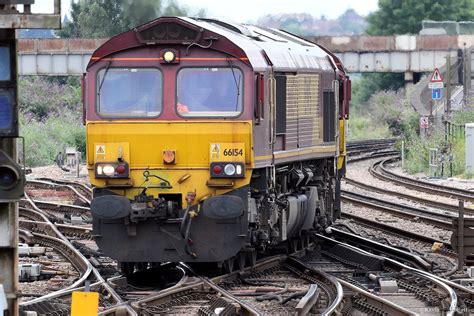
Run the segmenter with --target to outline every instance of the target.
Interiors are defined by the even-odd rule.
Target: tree
[[[103,38],[110,37],[152,20],[163,15],[186,15],[187,11],[185,7],[181,6],[173,0],[168,1],[156,0],[118,0],[114,1],[106,0],[80,0],[76,3],[72,2],[71,9],[71,21],[64,26],[58,33],[59,36],[65,38],[75,37],[84,38]],[[206,13],[202,10],[197,13],[201,16]]]
[[[421,21],[428,19],[438,21],[451,21],[472,20],[474,17],[474,0],[379,0],[378,4],[379,9],[368,16],[369,27],[366,34],[373,35],[415,34],[422,29]]]

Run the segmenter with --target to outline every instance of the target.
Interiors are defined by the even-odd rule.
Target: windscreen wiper
[[[98,96],[100,96],[102,86],[103,86],[105,79],[106,76],[109,70],[111,63],[111,61],[109,61],[107,65],[103,76],[99,85],[98,92]]]
[[[240,76],[238,81],[237,79],[234,70],[233,64],[231,60],[229,58],[228,60],[229,66],[230,66],[233,77],[236,85],[237,91],[237,97],[236,102],[235,111],[238,111],[238,108],[240,96],[240,78],[241,80]]]

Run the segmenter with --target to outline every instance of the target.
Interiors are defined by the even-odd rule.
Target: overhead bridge
[[[460,50],[471,47],[474,43],[474,35],[424,35],[420,36],[408,35],[398,36],[349,36],[327,37],[308,37],[308,39],[321,44],[338,55],[341,59],[348,72],[356,73],[363,72],[395,72],[411,74],[415,72],[431,72],[434,68],[444,65],[448,54],[452,57],[457,57]],[[107,40],[105,39],[20,39],[19,43],[18,62],[20,75],[81,75],[85,70],[93,51]]]

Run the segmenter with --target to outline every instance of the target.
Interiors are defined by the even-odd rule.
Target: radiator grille
[[[286,141],[287,149],[306,147],[321,143],[321,121],[319,105],[319,75],[296,75],[287,77],[287,93],[286,97],[287,103],[287,114]]]

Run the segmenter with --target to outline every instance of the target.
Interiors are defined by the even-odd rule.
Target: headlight
[[[236,167],[232,164],[227,164],[224,168],[224,173],[228,176],[232,176],[234,175],[236,171]]]
[[[115,171],[115,167],[111,165],[105,165],[107,166],[103,166],[103,173],[108,176],[109,176],[109,177],[114,175]]]

